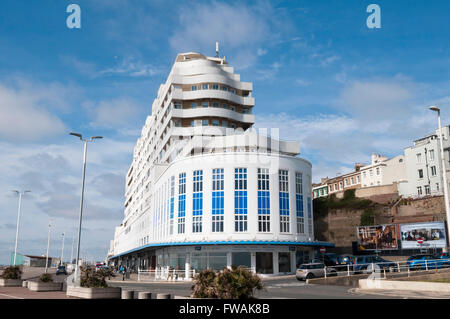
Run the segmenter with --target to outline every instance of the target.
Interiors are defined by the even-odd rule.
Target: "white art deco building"
[[[207,268],[220,270],[233,265],[243,265],[263,274],[292,273],[297,265],[312,258],[314,249],[333,244],[314,241],[311,190],[311,163],[297,156],[301,150],[298,142],[280,141],[274,131],[254,130],[252,83],[243,82],[224,58],[206,56],[196,53],[186,53],[178,55],[165,84],[161,85],[152,106],[152,114],[148,117],[135,147],[133,160],[126,177],[125,210],[123,222],[116,229],[109,253],[109,260],[116,265],[125,265],[130,269],[158,269],[170,266],[188,274]]]

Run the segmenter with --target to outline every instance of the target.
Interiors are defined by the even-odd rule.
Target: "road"
[[[299,281],[292,276],[282,278],[264,280],[265,289],[262,291],[258,291],[255,297],[263,299],[392,299],[403,298],[398,296],[374,294],[367,294],[360,292],[357,293],[349,287],[324,285],[318,285],[308,284]],[[160,283],[152,282],[131,282],[111,281],[108,285],[139,291],[147,291],[157,293],[169,293],[178,296],[188,297],[190,294],[190,289],[193,283],[175,282]]]

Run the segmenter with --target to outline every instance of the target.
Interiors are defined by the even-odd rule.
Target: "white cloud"
[[[135,120],[142,111],[137,103],[128,98],[120,98],[96,103],[89,101],[83,103],[83,107],[93,116],[94,120],[89,124],[93,127],[106,128],[113,128],[117,130],[123,129],[123,128],[128,126],[133,120]]]
[[[98,72],[98,76],[107,76],[114,75],[136,77],[148,77],[153,76],[157,74],[161,74],[164,70],[162,68],[154,66],[150,64],[143,63],[142,61],[137,59],[133,57],[124,57],[122,61],[113,67],[102,70]]]
[[[37,141],[52,136],[62,134],[67,128],[60,118],[51,111],[53,109],[66,110],[66,105],[65,98],[67,93],[63,87],[57,84],[43,85],[32,85],[28,82],[20,81],[17,88],[8,87],[0,83],[0,138],[4,140],[25,141]]]
[[[241,2],[229,3],[213,1],[207,4],[190,4],[179,9],[179,25],[169,40],[171,47],[178,52],[184,52],[193,51],[213,55],[216,41],[220,43],[220,56],[227,55],[226,52],[233,52],[233,63],[237,69],[244,69],[256,63],[257,57],[265,55],[268,50],[264,47],[269,43],[279,39],[280,29],[289,24],[288,18],[284,17],[284,26],[278,22],[280,12],[274,9],[268,2],[260,1],[247,5]]]

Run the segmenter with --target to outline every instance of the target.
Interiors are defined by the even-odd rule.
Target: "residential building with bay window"
[[[311,163],[300,157],[300,144],[294,141],[283,141],[270,134],[253,129],[254,120],[253,109],[255,103],[252,93],[252,83],[243,82],[224,58],[206,56],[196,53],[179,53],[165,84],[161,85],[134,151],[133,161],[126,175],[124,220],[116,229],[108,256],[111,264],[124,265],[133,270],[176,268],[188,280],[196,272],[209,268],[219,270],[225,267],[245,266],[260,274],[294,273],[297,266],[313,258],[314,251],[322,247],[333,247],[332,243],[314,241],[311,178]]]

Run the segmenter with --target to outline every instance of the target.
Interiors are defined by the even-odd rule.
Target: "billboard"
[[[357,229],[357,235],[359,250],[398,250],[397,229],[396,225],[389,224],[391,225],[358,226]]]
[[[400,224],[400,230],[402,242],[402,249],[409,249],[432,248],[442,248],[446,247],[446,241],[445,222],[427,222],[429,223],[424,223]],[[420,238],[424,239],[423,240],[423,244],[419,244],[417,240]]]

